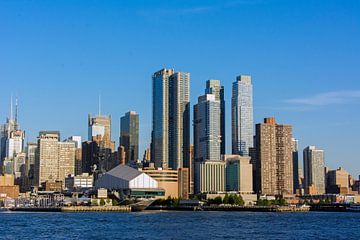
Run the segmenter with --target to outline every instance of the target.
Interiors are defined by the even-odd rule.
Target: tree
[[[112,199],[112,205],[114,206],[118,206],[119,204],[119,203],[116,199]]]
[[[234,201],[235,199],[234,204],[239,206],[243,206],[245,203],[243,199],[240,195],[235,195]]]
[[[105,204],[105,203],[104,199],[101,199],[100,202],[100,206],[104,206]]]
[[[223,202],[225,204],[229,204],[229,195],[226,193],[224,197]]]
[[[234,194],[230,194],[228,200],[228,204],[234,205],[235,201],[235,197]]]
[[[280,199],[279,201],[279,205],[282,206],[286,205],[287,203],[285,199]]]

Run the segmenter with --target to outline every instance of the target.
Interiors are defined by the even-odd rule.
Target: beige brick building
[[[35,185],[38,186],[47,181],[53,182],[57,181],[61,181],[65,184],[65,178],[70,174],[75,174],[75,142],[60,142],[60,134],[57,132],[40,132],[38,140],[38,146],[36,154],[35,169]]]
[[[289,194],[293,193],[293,174],[292,151],[292,125],[276,124],[275,118],[265,118],[264,123],[256,124],[256,145],[255,176],[256,190],[258,193],[270,195]]]

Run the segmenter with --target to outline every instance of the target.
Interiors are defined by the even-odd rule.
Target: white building
[[[109,190],[135,189],[158,189],[158,182],[152,178],[148,175],[135,169],[125,165],[118,165],[118,166],[107,172],[98,179],[95,184],[95,188],[97,189],[101,188],[105,188]]]

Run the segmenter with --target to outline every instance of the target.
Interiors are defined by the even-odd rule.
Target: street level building
[[[223,159],[226,164],[226,191],[234,191],[239,192],[243,194],[253,194],[253,167],[250,162],[251,158],[247,156],[233,155],[223,155]]]

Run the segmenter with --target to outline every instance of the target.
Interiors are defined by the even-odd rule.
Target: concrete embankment
[[[61,209],[63,213],[64,212],[131,212],[131,210],[132,210],[130,206],[72,206],[70,207],[64,207]]]
[[[146,209],[148,210],[152,210],[185,211],[234,211],[255,212],[308,212],[310,208],[300,208],[289,206],[203,206],[199,207],[187,206],[151,206]]]

